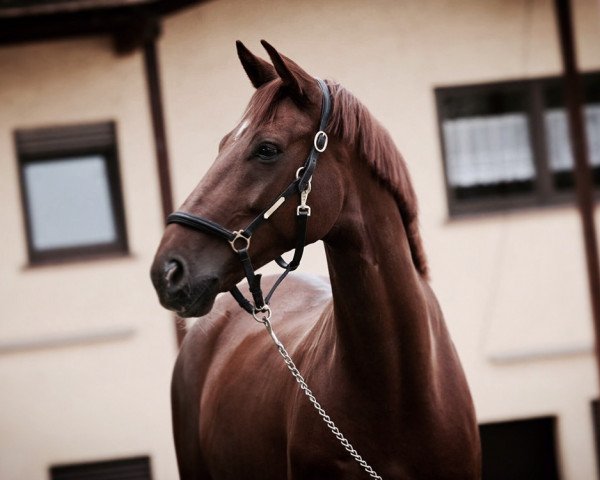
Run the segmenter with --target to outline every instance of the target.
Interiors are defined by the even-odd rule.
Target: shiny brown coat
[[[427,281],[427,267],[418,229],[416,201],[404,161],[386,132],[357,100],[341,86],[328,81],[333,100],[329,147],[319,160],[308,202],[312,209],[308,230],[308,242],[324,241],[330,281],[292,273],[272,299],[273,325],[316,397],[357,451],[385,479],[480,479],[480,446],[475,414],[468,386],[435,296]],[[176,225],[168,226],[152,267],[152,278],[162,304],[183,316],[202,316],[186,335],[174,371],[172,386],[173,425],[180,476],[184,480],[295,479],[362,479],[368,476],[331,434],[291,376],[266,330],[227,296],[214,298],[240,281],[244,273],[226,241]],[[215,163],[180,209],[209,218],[233,230],[246,226],[294,177],[296,169],[303,164],[318,123],[321,101],[319,87],[305,71],[264,42],[274,66],[255,56],[238,42],[238,53],[243,66],[257,90],[240,124],[222,140]],[[263,265],[294,246],[296,200],[287,201],[253,236],[250,253],[256,265]],[[265,143],[276,146],[277,156],[266,159],[257,154]]]

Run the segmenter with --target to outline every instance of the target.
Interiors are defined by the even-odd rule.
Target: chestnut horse
[[[187,332],[175,366],[172,384],[173,426],[180,478],[187,480],[210,479],[360,479],[369,477],[389,479],[480,479],[480,445],[474,409],[468,385],[436,299],[427,281],[427,267],[417,223],[417,203],[405,163],[388,133],[353,95],[337,83],[318,81],[263,40],[272,64],[252,54],[238,41],[238,57],[256,90],[240,123],[221,140],[216,161],[167,226],[150,273],[162,305],[185,317],[204,316]],[[320,404],[372,470],[358,464],[327,427],[289,371],[268,333],[229,296],[216,298],[246,277],[254,283],[252,264],[259,267],[298,246],[297,206],[311,206],[304,242],[324,241],[330,281],[296,274],[285,279],[269,304],[272,316],[253,294],[256,317],[275,331]],[[312,174],[312,191],[307,199],[306,183],[295,194],[274,203],[278,193],[298,185],[314,150],[323,151]],[[232,240],[231,227],[240,228],[261,217],[259,228],[245,239],[232,248],[223,238]],[[322,119],[325,96],[330,96],[331,112],[325,127],[329,140],[314,138]],[[249,255],[243,269],[239,262],[241,252]]]

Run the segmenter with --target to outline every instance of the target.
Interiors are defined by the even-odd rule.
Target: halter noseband
[[[323,94],[319,129],[314,138],[312,147],[307,159],[302,167],[297,170],[296,179],[259,215],[244,229],[236,231],[231,231],[212,221],[201,217],[178,211],[168,215],[167,224],[176,223],[207,233],[215,235],[229,242],[233,250],[238,256],[242,264],[252,297],[253,303],[246,299],[235,285],[230,292],[242,308],[254,316],[259,312],[271,313],[268,305],[274,292],[289,272],[294,270],[299,266],[304,250],[308,216],[312,215],[311,210],[306,202],[311,189],[311,180],[320,153],[324,152],[328,143],[328,137],[325,131],[331,111],[331,98],[329,90],[325,82],[320,79],[316,79]],[[251,262],[248,251],[253,232],[273,214],[294,192],[298,192],[300,196],[300,202],[296,210],[297,233],[294,256],[288,264],[280,255],[274,261],[285,270],[279,277],[264,298],[260,284],[261,274],[256,274]]]

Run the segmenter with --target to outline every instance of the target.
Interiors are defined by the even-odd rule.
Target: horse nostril
[[[165,271],[165,279],[167,288],[173,287],[179,284],[182,280],[184,276],[184,268],[182,263],[176,260],[171,260],[166,263],[164,273]]]

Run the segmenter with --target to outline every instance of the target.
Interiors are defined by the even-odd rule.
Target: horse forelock
[[[350,92],[340,84],[327,81],[332,98],[332,108],[330,120],[327,129],[332,136],[356,148],[360,158],[366,161],[375,175],[392,194],[396,200],[407,236],[414,266],[423,277],[428,277],[428,266],[418,222],[418,204],[405,160],[394,143],[388,131],[375,119],[364,105]],[[251,120],[256,126],[274,120],[278,103],[284,95],[281,81],[274,80],[257,89],[246,110],[244,117]]]
[[[265,84],[256,90],[249,103],[244,113],[244,117],[253,123],[256,127],[274,120],[275,115],[279,101],[282,96],[282,82],[278,79]]]

